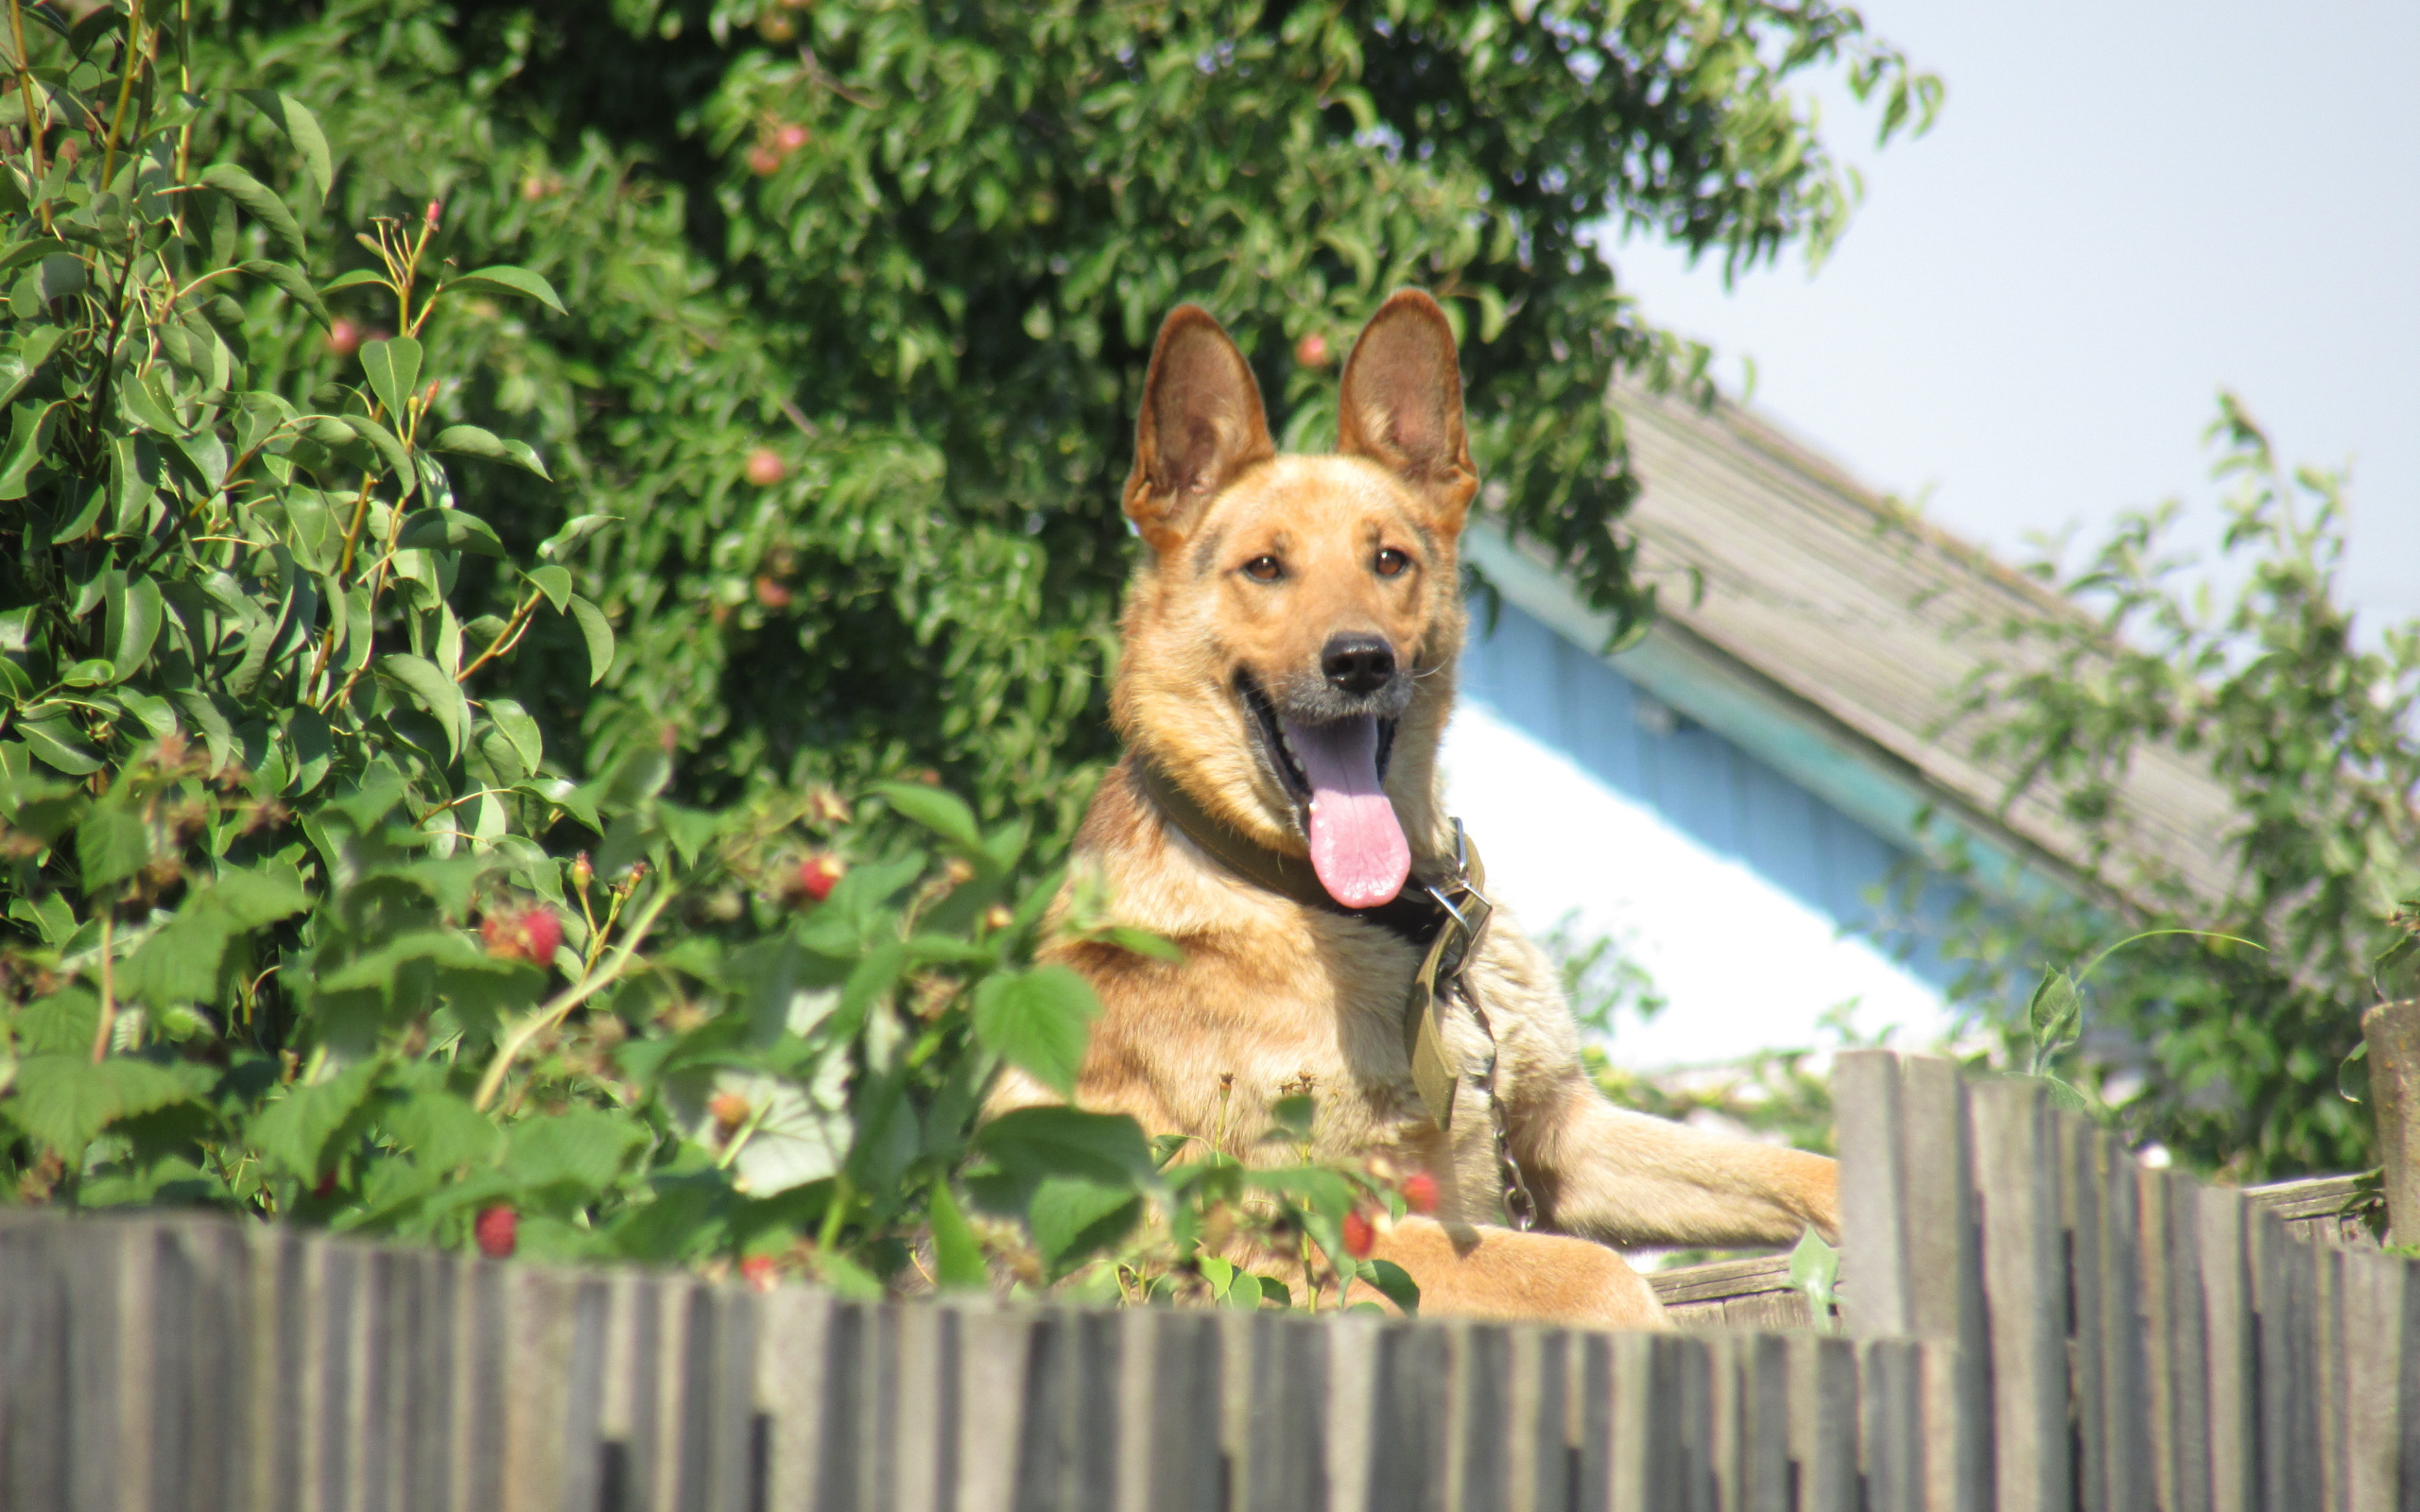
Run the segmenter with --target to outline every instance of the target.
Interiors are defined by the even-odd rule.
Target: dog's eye
[[[1264,555],[1248,561],[1243,568],[1244,573],[1253,580],[1266,583],[1277,581],[1283,575],[1283,565],[1274,556]]]
[[[1374,564],[1375,570],[1381,576],[1392,577],[1401,575],[1410,564],[1410,558],[1406,553],[1394,548],[1384,548],[1377,553]]]

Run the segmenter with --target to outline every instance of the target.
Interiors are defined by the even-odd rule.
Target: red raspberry
[[[511,1207],[499,1204],[482,1210],[475,1220],[475,1232],[477,1248],[487,1257],[499,1260],[512,1257],[517,1246],[517,1213]]]
[[[1317,333],[1310,333],[1301,337],[1294,347],[1294,358],[1299,366],[1310,369],[1323,368],[1330,360],[1330,348],[1325,336]]]
[[[793,123],[782,125],[773,134],[772,143],[777,150],[785,154],[791,153],[805,146],[809,139],[809,132],[804,126]]]
[[[798,880],[801,889],[816,903],[827,899],[839,879],[845,874],[845,865],[839,858],[827,852],[820,852],[805,859],[799,868]]]
[[[553,908],[541,904],[523,910],[493,911],[482,922],[481,935],[491,955],[527,961],[543,968],[550,966],[562,939],[562,925]]]
[[[1376,1234],[1371,1220],[1360,1210],[1357,1209],[1347,1213],[1342,1223],[1342,1237],[1347,1255],[1357,1260],[1367,1259],[1374,1249]]]
[[[749,453],[742,468],[747,481],[758,487],[770,487],[783,481],[787,474],[787,467],[781,455],[770,448],[759,446]]]
[[[755,1255],[743,1259],[739,1267],[742,1278],[752,1288],[761,1292],[770,1292],[778,1282],[777,1263],[770,1255]]]
[[[340,357],[350,355],[358,349],[365,337],[364,330],[350,318],[338,318],[330,325],[326,337],[326,347],[331,353]]]
[[[760,144],[752,147],[746,155],[745,161],[750,170],[757,176],[769,176],[779,169],[784,160],[783,154],[769,144]]]
[[[319,1180],[313,1188],[313,1195],[320,1199],[327,1199],[335,1194],[337,1182],[337,1172],[331,1167]]]
[[[1412,1173],[1403,1181],[1400,1190],[1410,1211],[1424,1215],[1433,1214],[1439,1206],[1440,1194],[1437,1180],[1433,1175],[1426,1171]]]

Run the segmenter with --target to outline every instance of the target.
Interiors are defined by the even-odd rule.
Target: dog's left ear
[[[1430,295],[1405,289],[1392,296],[1361,332],[1342,374],[1338,451],[1369,458],[1397,473],[1433,507],[1436,526],[1448,538],[1458,533],[1478,484],[1467,446],[1456,346],[1445,315]]]

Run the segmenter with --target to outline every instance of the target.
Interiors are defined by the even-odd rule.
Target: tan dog
[[[1821,1157],[1709,1135],[1610,1106],[1582,1073],[1576,1030],[1551,967],[1500,913],[1484,928],[1461,981],[1439,974],[1429,1063],[1445,1071],[1416,1078],[1407,998],[1444,914],[1424,884],[1453,875],[1454,829],[1441,806],[1436,762],[1465,629],[1456,542],[1478,483],[1466,447],[1456,351],[1443,313],[1425,293],[1394,295],[1364,330],[1343,372],[1337,455],[1276,455],[1250,367],[1216,321],[1197,306],[1180,307],[1163,326],[1148,373],[1125,507],[1150,549],[1130,585],[1112,714],[1130,750],[1096,796],[1076,843],[1079,864],[1098,868],[1117,919],[1174,940],[1181,965],[1089,943],[1061,949],[1102,999],[1078,1088],[1083,1107],[1131,1113],[1151,1132],[1226,1133],[1231,1154],[1250,1160],[1282,1090],[1315,1089],[1315,1153],[1334,1160],[1378,1155],[1436,1176],[1443,1200],[1436,1220],[1406,1220],[1379,1243],[1420,1284],[1425,1311],[1627,1325],[1661,1319],[1650,1287],[1609,1245],[1764,1246],[1837,1228],[1835,1167]],[[992,1099],[994,1111],[1049,1096],[1013,1075]],[[1535,1232],[1507,1225],[1507,1191],[1534,1206]]]

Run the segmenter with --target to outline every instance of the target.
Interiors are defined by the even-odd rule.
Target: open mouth
[[[1373,713],[1308,722],[1282,713],[1250,673],[1238,673],[1237,687],[1260,755],[1294,802],[1315,871],[1326,892],[1344,907],[1362,908],[1386,903],[1398,894],[1409,869],[1409,845],[1383,785],[1397,721]]]

